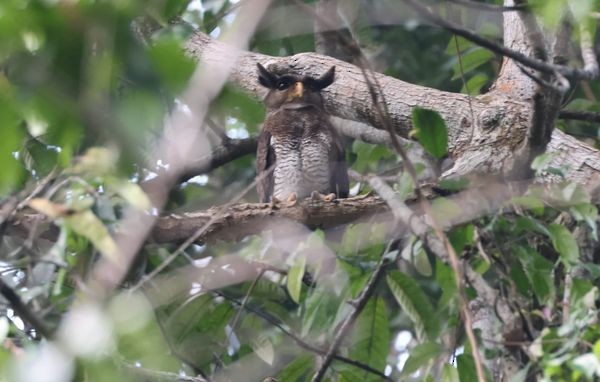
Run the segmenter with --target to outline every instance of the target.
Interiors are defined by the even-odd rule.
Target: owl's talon
[[[323,196],[323,200],[326,202],[331,202],[336,199],[336,194],[334,193],[330,193],[330,194]]]
[[[329,202],[327,203],[334,201],[336,198],[336,194],[332,193],[325,195],[317,191],[313,191],[310,196],[312,201],[320,201]]]
[[[296,205],[297,203],[297,194],[294,192],[288,196],[287,201],[288,204],[287,205],[291,207]]]

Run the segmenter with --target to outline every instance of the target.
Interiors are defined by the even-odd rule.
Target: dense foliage
[[[373,221],[352,224],[341,231],[306,230],[283,249],[270,230],[235,242],[198,243],[179,248],[180,243],[156,243],[149,236],[119,292],[97,306],[85,297],[85,284],[99,259],[114,256],[123,211],[129,207],[155,213],[142,187],[169,164],[151,161],[168,114],[184,106],[178,97],[186,88],[197,64],[180,49],[195,27],[217,39],[236,16],[237,2],[210,0],[93,1],[3,0],[0,4],[0,188],[2,196],[0,266],[3,289],[12,288],[49,333],[43,333],[4,296],[0,303],[0,379],[5,381],[130,380],[137,378],[177,380],[177,374],[213,380],[251,381],[270,376],[285,382],[310,380],[325,352],[383,258],[384,273],[339,349],[325,379],[333,381],[380,381],[383,374],[394,380],[476,381],[473,352],[464,334],[453,268],[434,256],[419,238],[412,236],[391,240],[386,235],[388,223]],[[478,272],[521,317],[522,331],[500,343],[478,330],[480,351],[487,360],[512,355],[520,368],[514,380],[595,380],[600,378],[600,253],[598,249],[597,204],[583,186],[563,180],[567,169],[550,167],[547,153],[533,163],[536,173],[562,180],[549,187],[535,186],[494,213],[450,229],[447,234],[460,259]],[[353,0],[339,7],[353,36],[376,70],[405,81],[452,92],[484,94],[498,73],[502,58],[438,28],[418,23],[397,0],[398,14],[383,20],[377,1]],[[255,191],[242,192],[255,178],[253,154],[182,181],[171,191],[163,214],[190,212],[237,201],[256,202]],[[228,84],[213,101],[206,120],[212,147],[258,135],[265,112],[260,102]],[[263,20],[248,49],[274,56],[314,51],[313,17],[284,0],[271,3],[278,19]],[[413,184],[397,154],[389,147],[347,140],[347,162],[359,174],[380,174],[405,199],[414,197]],[[415,137],[435,157],[445,156],[446,132],[440,116],[415,108]],[[565,101],[567,108],[600,112],[600,83],[580,82]],[[598,124],[560,120],[557,127],[600,148]],[[559,12],[555,2],[533,1],[536,14],[551,28]],[[498,40],[501,12],[479,20],[478,32]],[[432,203],[440,215],[460,215],[461,207],[449,199],[439,198]],[[598,2],[580,1],[579,22],[590,22]],[[261,264],[260,271],[245,278],[226,277],[241,271],[242,264]],[[47,216],[22,229],[13,227],[13,220],[40,214]],[[366,182],[352,181],[354,195],[372,191]],[[89,305],[83,317],[68,315],[74,304]],[[60,332],[66,320],[77,321],[80,332]],[[474,300],[478,291],[467,283],[466,297]],[[292,19],[300,32],[282,32]]]

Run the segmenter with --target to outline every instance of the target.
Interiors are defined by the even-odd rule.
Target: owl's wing
[[[264,203],[270,202],[273,191],[273,172],[271,168],[275,162],[275,153],[271,144],[271,135],[264,126],[259,136],[257,149],[256,164],[257,176],[262,177],[257,182],[257,191],[259,198],[259,202]],[[263,175],[266,171],[268,173]]]
[[[330,172],[331,176],[330,181],[330,189],[333,190],[338,198],[347,198],[349,194],[349,182],[347,166],[345,156],[345,152],[342,138],[337,133],[332,125],[328,121],[329,129],[332,133],[332,147],[330,153]]]

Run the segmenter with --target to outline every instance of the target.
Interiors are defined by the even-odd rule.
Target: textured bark
[[[197,240],[202,242],[227,241],[237,241],[249,235],[261,233],[265,228],[276,226],[286,220],[290,220],[301,223],[311,228],[320,228],[325,229],[365,219],[376,214],[387,211],[387,206],[380,198],[372,196],[366,197],[362,196],[357,198],[340,199],[333,202],[315,201],[305,199],[292,206],[282,203],[275,206],[268,203],[248,203],[235,205],[223,210],[219,206],[207,210],[179,215],[170,215],[159,218],[155,226],[152,238],[159,243],[182,241],[190,237],[212,219],[212,223]]]
[[[411,111],[416,106],[436,110],[444,117],[448,128],[450,156],[455,160],[455,166],[448,175],[475,173],[501,173],[514,167],[514,152],[526,144],[532,117],[532,99],[535,89],[533,81],[526,77],[512,61],[507,61],[503,67],[500,77],[491,92],[477,97],[442,91],[411,84],[380,74],[375,74],[387,104],[390,121],[399,135],[406,137],[411,129]],[[230,78],[235,84],[258,97],[264,96],[265,91],[256,80],[256,62],[271,66],[276,71],[288,70],[313,75],[320,75],[332,65],[336,65],[336,82],[323,91],[326,107],[330,114],[342,118],[366,123],[377,128],[382,128],[360,68],[332,58],[312,53],[303,53],[289,57],[273,57],[251,52],[241,52],[237,57],[237,63]],[[558,165],[569,168],[568,177],[579,182],[600,175],[600,152],[567,136],[560,131],[554,131],[548,150],[558,154],[555,160]],[[201,33],[196,33],[187,42],[185,48],[188,54],[194,57],[217,61],[232,54],[228,47]],[[519,20],[510,15],[505,25],[508,31],[508,46],[517,48],[528,43],[519,36]],[[569,156],[561,155],[560,148],[565,144],[574,149]],[[579,156],[580,151],[587,156]]]

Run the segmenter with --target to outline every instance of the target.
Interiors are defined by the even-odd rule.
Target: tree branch
[[[47,327],[45,323],[28,307],[14,290],[4,282],[1,276],[0,279],[0,293],[9,303],[12,309],[14,309],[15,313],[34,329],[38,334],[47,339],[50,339],[52,333]]]
[[[482,10],[486,11],[501,12],[506,12],[519,11],[528,9],[527,5],[522,4],[511,6],[500,6],[469,0],[450,0],[450,2],[464,6],[469,8]]]
[[[594,123],[600,123],[600,113],[596,112],[583,111],[573,110],[560,110],[558,117],[561,119],[572,120],[576,120]]]
[[[196,240],[203,242],[212,242],[221,240],[230,241],[235,241],[252,234],[257,234],[267,227],[276,225],[278,220],[293,220],[314,228],[319,227],[324,229],[365,219],[375,214],[386,211],[385,203],[381,199],[371,196],[360,196],[355,198],[339,199],[334,202],[314,201],[307,199],[300,201],[295,206],[280,205],[274,206],[268,203],[244,204],[235,205],[222,212],[221,217],[217,219]],[[214,207],[207,210],[179,215],[170,215],[159,218],[156,223],[152,236],[153,240],[159,243],[176,242],[187,239],[212,218],[221,207]]]
[[[320,382],[324,376],[327,370],[334,358],[338,348],[342,341],[345,337],[373,294],[378,283],[384,273],[384,267],[387,261],[383,253],[378,264],[367,283],[357,298],[352,305],[353,309],[349,315],[339,326],[337,333],[323,359],[320,367],[312,378],[311,382]]]
[[[595,79],[599,74],[591,72],[584,69],[576,69],[565,66],[551,64],[541,60],[532,58],[520,52],[513,50],[495,42],[482,37],[475,33],[460,27],[434,14],[425,6],[416,0],[404,0],[425,19],[443,28],[496,53],[512,59],[526,66],[547,74],[559,73],[570,79],[579,80],[588,80]]]
[[[296,334],[285,327],[282,324],[277,318],[251,305],[244,305],[244,309],[245,309],[261,318],[278,329],[284,334],[289,337],[301,348],[319,355],[325,355],[326,351],[315,346],[305,341]],[[385,380],[391,381],[391,379],[379,371],[361,362],[350,359],[341,355],[335,354],[333,358],[339,361],[356,367],[376,375]],[[243,306],[241,302],[221,291],[214,291],[214,293],[240,306]]]

